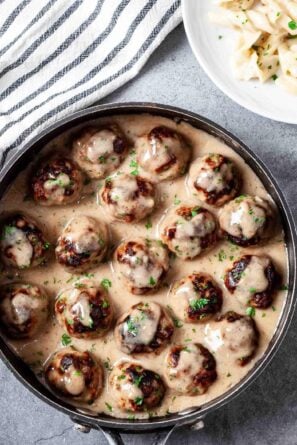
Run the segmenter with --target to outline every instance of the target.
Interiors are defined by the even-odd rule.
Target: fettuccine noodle
[[[210,13],[210,20],[217,24],[233,28],[238,32],[238,38],[232,60],[232,65],[235,77],[242,80],[258,79],[262,82],[272,79],[291,93],[297,94],[297,0],[220,0],[219,5],[222,9],[217,13]]]

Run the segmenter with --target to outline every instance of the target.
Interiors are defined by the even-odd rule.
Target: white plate
[[[192,49],[198,61],[204,70],[212,80],[223,92],[240,105],[258,114],[274,120],[295,124],[297,124],[297,96],[291,95],[278,86],[271,80],[264,84],[262,84],[257,81],[242,81],[235,79],[231,70],[231,61],[232,48],[234,44],[235,32],[226,28],[219,27],[215,24],[211,23],[208,17],[209,12],[216,9],[215,0],[182,0],[182,4],[183,18],[187,36]],[[219,36],[223,36],[220,40]]]

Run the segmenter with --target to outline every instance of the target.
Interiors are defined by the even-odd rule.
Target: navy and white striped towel
[[[137,74],[154,50],[174,27],[181,21],[180,0],[11,0],[0,0],[0,167],[4,165],[5,160],[26,142],[46,127],[65,115],[89,105],[115,90]]]

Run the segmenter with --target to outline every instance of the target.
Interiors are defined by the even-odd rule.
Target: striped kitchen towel
[[[95,102],[118,88],[137,74],[155,49],[172,29],[181,21],[180,0],[0,0],[0,167],[19,148],[43,129],[62,117]]]

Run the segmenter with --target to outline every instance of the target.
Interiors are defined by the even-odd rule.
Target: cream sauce
[[[54,245],[66,223],[74,216],[83,214],[94,217],[108,223],[113,245],[117,245],[125,238],[143,237],[154,238],[158,236],[158,225],[168,207],[176,208],[177,200],[203,206],[209,209],[213,214],[217,214],[217,210],[200,202],[187,186],[187,176],[171,181],[163,182],[157,185],[160,199],[156,208],[150,217],[151,225],[146,225],[147,219],[137,223],[129,224],[112,220],[108,214],[103,211],[97,196],[98,190],[103,181],[94,181],[84,187],[83,195],[78,204],[59,207],[45,207],[24,199],[30,172],[29,168],[18,176],[0,203],[1,214],[9,211],[22,210],[37,220],[42,229],[50,234],[50,240]],[[175,391],[168,388],[164,399],[160,407],[152,411],[151,415],[164,415],[168,412],[179,412],[195,406],[200,406],[222,394],[241,380],[260,358],[266,349],[276,329],[286,295],[284,291],[277,291],[272,308],[263,311],[256,310],[255,319],[260,332],[260,344],[256,354],[252,361],[244,367],[239,367],[226,355],[218,353],[215,348],[205,342],[205,323],[181,324],[176,328],[171,343],[183,344],[186,339],[203,344],[213,352],[217,362],[218,378],[205,394],[196,396],[177,395]],[[282,233],[279,227],[273,238],[267,240],[265,245],[243,249],[222,240],[210,250],[191,261],[184,261],[178,258],[171,260],[171,266],[165,281],[168,285],[196,271],[211,274],[223,290],[224,298],[222,312],[233,310],[244,314],[243,306],[224,288],[223,279],[225,270],[231,267],[234,260],[244,254],[268,254],[286,281],[287,256]],[[178,131],[190,141],[193,147],[193,159],[213,152],[225,155],[235,162],[242,176],[243,186],[240,193],[257,195],[265,199],[270,199],[261,182],[238,154],[216,138],[183,122],[177,123],[162,117],[146,115],[115,117],[111,120],[118,125],[129,140],[134,142],[137,137],[149,131],[155,126],[164,125]],[[52,316],[42,332],[32,339],[21,341],[8,341],[14,349],[37,373],[48,356],[61,347],[61,336],[65,332]],[[110,263],[105,263],[90,271],[94,275],[93,279],[99,284],[105,277],[113,283],[109,290],[110,298],[114,306],[116,319],[133,305],[141,301],[156,302],[164,306],[170,305],[167,286],[162,287],[157,293],[141,297],[130,294],[124,286],[123,277],[116,275]],[[47,266],[18,272],[22,280],[44,284],[53,302],[56,294],[74,282],[75,276],[70,274],[55,261],[53,255]],[[90,350],[98,360],[106,364],[105,381],[107,382],[109,370],[115,362],[128,357],[116,347],[112,328],[103,338],[89,340],[72,338],[71,344],[79,350]],[[105,383],[103,391],[93,405],[78,405],[85,411],[96,413],[102,412],[119,417],[127,417],[127,413],[121,412],[113,401],[112,393],[109,385]],[[157,354],[142,354],[141,365],[164,376],[164,368],[165,358],[169,347]],[[49,150],[65,145],[66,149],[70,144],[71,132],[49,144]],[[124,172],[131,172],[136,167],[130,167],[131,161],[136,159],[133,150],[119,169]],[[110,118],[91,122],[90,125],[110,123]],[[209,320],[208,327],[213,331],[219,328],[217,323]],[[146,418],[148,413],[135,415],[140,418]],[[139,167],[141,175],[150,179],[150,175],[143,173]],[[112,413],[106,404],[112,404]],[[5,276],[2,280],[9,281]],[[77,126],[72,133],[77,132]]]

